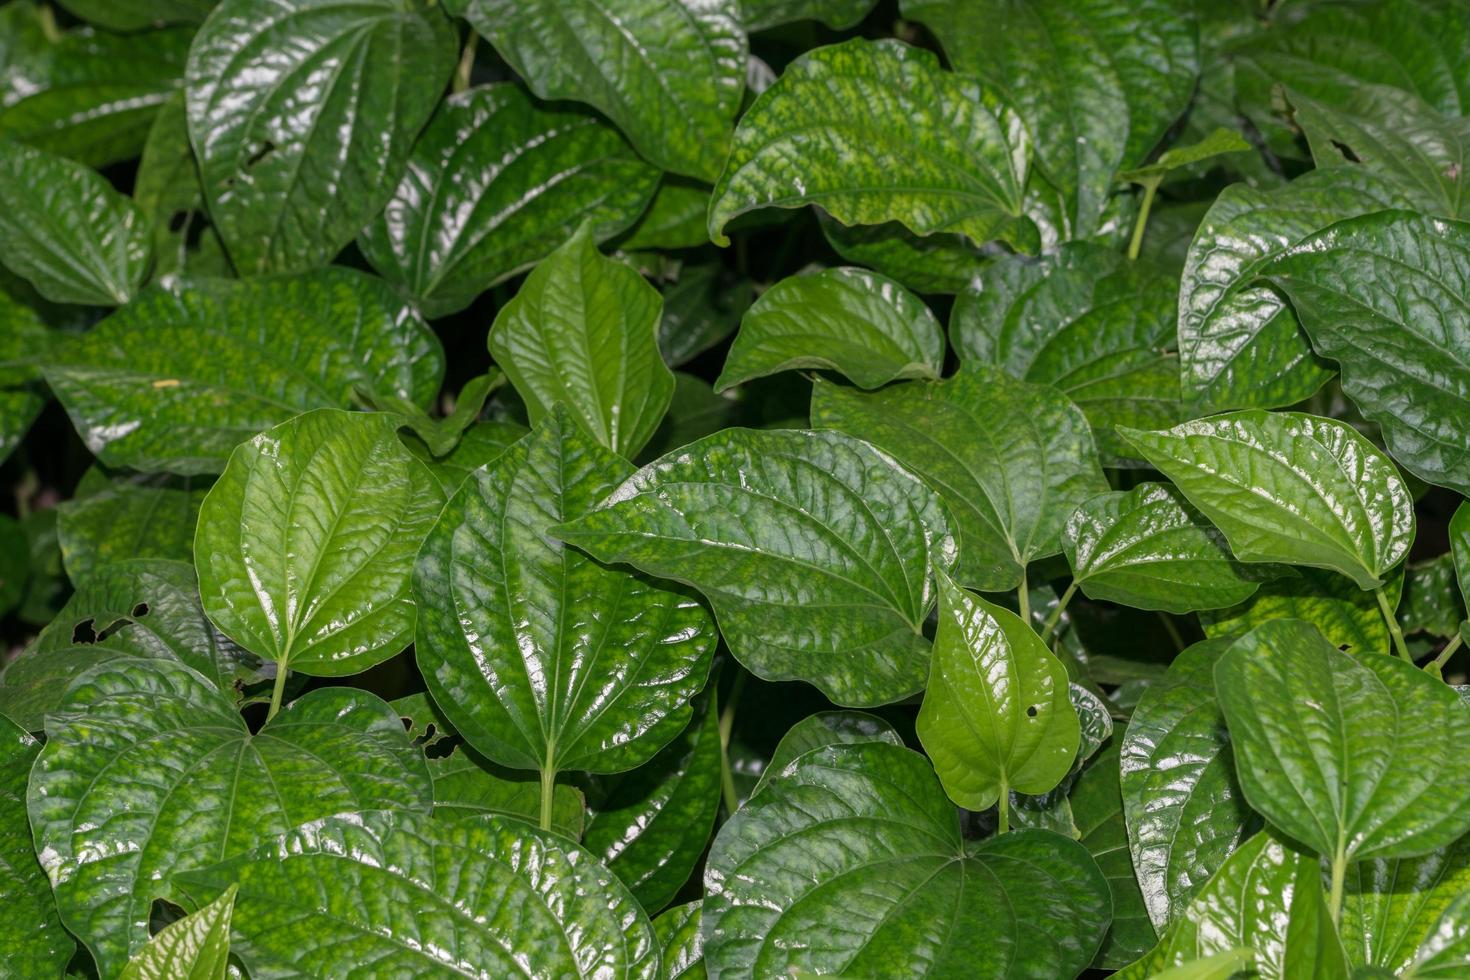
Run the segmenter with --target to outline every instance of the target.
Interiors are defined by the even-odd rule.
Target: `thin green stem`
[[[1340,920],[1347,862],[1344,842],[1339,841],[1337,849],[1332,861],[1329,906],[1331,920],[1335,928],[1339,924]]]
[[[1450,658],[1462,646],[1462,635],[1458,633],[1449,640],[1434,659],[1424,667],[1425,671],[1430,673],[1434,676],[1442,678],[1443,668]]]
[[[1145,230],[1159,182],[1159,177],[1143,182],[1144,194],[1129,246],[1127,255],[1130,260],[1136,260],[1140,253]]]
[[[1177,652],[1182,652],[1187,645],[1177,627],[1168,614],[1160,611],[1157,615],[1169,636]]]
[[[268,722],[275,717],[282,705],[284,690],[289,671],[284,660],[278,666],[266,720]]]
[[[1409,651],[1401,629],[1397,621],[1394,608],[1390,604],[1383,585],[1374,590],[1378,603],[1398,656],[1404,660],[1412,663],[1412,657]]]
[[[1002,778],[998,803],[998,834],[1002,835],[1008,833],[1010,828],[1009,811],[1009,787],[1007,782]]]
[[[729,745],[736,710],[745,686],[746,675],[743,670],[737,673],[726,701],[721,711],[718,726],[721,750],[721,777],[722,795],[727,817],[732,816],[738,808],[739,801],[729,760]]]
[[[459,93],[469,89],[472,71],[478,39],[478,35],[475,31],[470,30],[454,75],[452,83],[452,93]]]
[[[1078,584],[1074,580],[1067,588],[1049,614],[1043,625],[1041,636],[1042,641],[1049,644],[1051,638],[1060,620],[1062,614],[1078,589]]]
[[[541,829],[548,831],[552,829],[552,822],[555,782],[557,771],[548,765],[542,768],[540,772],[540,785],[541,789],[539,825]]]
[[[1018,605],[1020,616],[1025,623],[1034,629],[1030,613],[1030,605],[1025,566],[1023,564],[1022,569],[1021,582],[1018,589]]]

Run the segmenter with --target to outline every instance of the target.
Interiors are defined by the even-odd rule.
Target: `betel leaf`
[[[798,368],[834,369],[864,389],[874,389],[899,378],[939,378],[945,350],[943,328],[924,302],[897,283],[874,272],[853,267],[840,267],[785,278],[763,293],[745,315],[714,390],[720,392],[753,378]]]
[[[1163,432],[1123,431],[1125,435],[1151,463],[1172,479],[1187,499],[1221,529],[1237,559],[1307,565],[1342,572],[1364,589],[1378,588],[1406,555],[1416,530],[1412,498],[1392,462],[1346,422],[1297,413],[1269,413],[1257,409],[1187,422]]]
[[[1456,584],[1453,556],[1447,553],[1426,560],[1405,565],[1402,600],[1397,609],[1397,619],[1405,634],[1422,633],[1432,637],[1447,638],[1455,635],[1461,622],[1466,619],[1466,610]]]
[[[7,514],[0,518],[0,615],[6,614],[20,604],[26,593],[30,571],[30,543],[23,525]]]
[[[1177,656],[1162,679],[1148,686],[1139,700],[1120,744],[1120,782],[1133,866],[1151,921],[1160,933],[1178,919],[1192,897],[1258,823],[1240,791],[1224,717],[1215,700],[1213,669],[1232,641],[1217,639],[1195,644]]]
[[[1361,589],[1349,578],[1326,570],[1302,568],[1266,582],[1244,603],[1225,609],[1201,611],[1200,622],[1206,636],[1213,638],[1239,636],[1268,621],[1283,618],[1298,619],[1315,625],[1333,645],[1355,653],[1385,653],[1391,651],[1391,638],[1375,594]],[[1404,579],[1394,574],[1383,587],[1389,608],[1397,608]]]
[[[1448,525],[1448,531],[1456,578],[1462,598],[1470,605],[1470,505],[1463,501],[1456,509]]]
[[[1262,576],[1234,559],[1221,533],[1172,486],[1145,482],[1130,491],[1101,494],[1084,502],[1073,511],[1062,532],[1062,548],[1073,571],[1075,583],[1088,597],[1178,614],[1235,605],[1255,593]]]
[[[54,302],[112,306],[125,304],[136,295],[152,264],[151,240],[143,216],[132,202],[115,191],[102,176],[80,164],[30,147],[0,139],[0,263],[29,281],[43,297]]]
[[[705,980],[707,974],[703,962],[703,945],[701,901],[696,901],[670,908],[653,919],[652,924],[660,945],[663,969],[662,980]]]
[[[687,701],[704,685],[717,635],[708,613],[693,597],[623,569],[606,567],[553,538],[550,528],[591,508],[632,472],[632,466],[591,439],[564,409],[556,409],[519,442],[468,479],[446,505],[423,544],[412,578],[419,611],[416,658],[434,700],[468,743],[492,761],[512,768],[541,770],[545,780],[566,769],[617,773],[645,762],[685,727],[692,713]]]
[[[408,740],[398,715],[373,695],[345,688],[318,689],[296,700],[253,736],[231,703],[200,675],[178,662],[124,658],[95,667],[74,679],[59,707],[48,716],[47,741],[29,782],[28,805],[38,853],[52,880],[64,924],[91,948],[102,975],[113,976],[148,941],[149,910],[155,898],[180,900],[173,876],[244,852],[294,827],[344,810],[402,809],[428,811],[432,793],[421,751]]]
[[[813,714],[796,723],[782,736],[749,796],[755,797],[776,776],[806,753],[832,745],[871,741],[883,741],[902,746],[903,740],[888,722],[872,714],[858,711],[827,711]]]
[[[939,620],[927,687],[917,721],[917,733],[949,797],[965,809],[983,811],[1004,797],[1000,826],[1004,832],[1010,791],[1039,795],[1053,789],[1071,769],[1079,747],[1079,721],[1069,697],[1066,670],[1029,626],[1013,613],[965,591],[939,571]]]
[[[24,438],[46,402],[34,369],[28,364],[23,367],[0,367],[0,464],[7,459]],[[6,284],[0,284],[0,363],[27,361],[50,344],[51,335],[40,313],[31,305],[21,300]]]
[[[382,281],[348,269],[326,269],[298,277],[241,282],[202,280],[151,290],[89,331],[58,347],[45,366],[45,376],[90,448],[109,466],[190,474],[219,472],[235,446],[266,428],[310,409],[351,406],[357,388],[389,393],[427,406],[436,395],[444,369],[442,346],[426,326]]]
[[[1176,146],[1164,152],[1153,162],[1134,169],[1123,171],[1118,175],[1120,179],[1149,186],[1155,186],[1165,176],[1172,172],[1224,154],[1250,151],[1253,147],[1235,130],[1221,128],[1213,131],[1198,141],[1186,146]]]
[[[276,663],[278,670],[330,676],[357,673],[398,653],[412,640],[415,617],[409,582],[415,555],[443,503],[442,492],[430,472],[399,442],[391,416],[323,409],[296,417],[240,445],[202,504],[194,549],[204,609],[219,629],[248,649]]]
[[[133,957],[119,976],[118,980],[225,980],[228,971],[230,928],[236,889],[233,884],[217,899],[197,911],[167,926],[150,940],[143,950]]]
[[[804,755],[722,826],[707,861],[703,909],[705,956],[711,974],[732,979],[805,973],[868,976],[1074,977],[1092,961],[1107,928],[1111,901],[1106,880],[1081,844],[1047,831],[1024,830],[976,842],[962,838],[957,813],[921,754],[882,741],[832,746]]]
[[[1300,241],[1259,271],[1288,296],[1316,351],[1340,364],[1343,390],[1369,420],[1380,423],[1389,453],[1410,471],[1427,481],[1470,494],[1470,450],[1456,421],[1470,408],[1470,225],[1404,211],[1385,211],[1337,223]]]
[[[62,927],[46,876],[35,856],[26,809],[26,784],[41,744],[6,717],[0,715],[0,898],[7,912],[0,919],[0,944],[5,951],[5,967],[17,977],[60,978],[75,950],[75,944]]]
[[[1149,950],[1157,940],[1134,870],[1123,802],[1120,790],[1120,741],[1110,740],[1079,776],[1068,797],[1079,841],[1086,847],[1108,880],[1113,904],[1112,924],[1094,966],[1115,969],[1134,960]]]
[[[1349,960],[1363,967],[1381,967],[1396,975],[1408,974],[1418,952],[1433,935],[1442,916],[1457,899],[1470,890],[1470,839],[1464,838],[1421,857],[1357,862],[1346,874],[1340,929]]]
[[[619,248],[627,250],[692,248],[706,243],[705,216],[710,189],[699,181],[666,173],[647,208],[628,233],[618,241]]]
[[[1470,970],[1470,894],[1462,894],[1447,907],[1431,934],[1425,939],[1407,972],[1401,975],[1418,980],[1452,980]]]
[[[133,188],[133,199],[150,225],[155,257],[154,279],[173,274],[192,277],[209,276],[233,277],[233,271],[216,230],[205,222],[205,210],[196,161],[189,141],[184,95],[179,91],[159,108],[144,144]]]
[[[190,50],[186,72],[189,127],[209,212],[242,275],[300,271],[329,262],[382,208],[398,183],[415,137],[430,117],[454,66],[454,30],[440,8],[426,3],[374,0],[345,4],[337,0],[222,0],[199,30]]]
[[[629,459],[648,442],[666,412],[674,387],[673,376],[661,357],[655,336],[663,302],[659,294],[630,266],[602,255],[594,242],[590,223],[584,223],[575,234],[530,273],[514,298],[498,312],[488,340],[490,353],[526,401],[532,424],[548,414],[557,402],[564,402],[574,417],[602,444]]]
[[[984,106],[980,86],[971,79],[941,70],[933,54],[898,42],[856,39],[808,52],[792,62],[741,118],[730,157],[711,197],[708,222],[711,239],[725,245],[724,226],[743,213],[769,206],[792,208],[815,202],[841,223],[874,225],[896,220],[915,233],[958,232],[980,244],[998,238],[1032,251],[1040,244],[1037,230],[1023,214],[1028,145],[1022,139],[1013,144],[1004,125]]]
[[[505,420],[487,420],[475,423],[465,430],[455,448],[447,454],[435,457],[424,442],[415,436],[404,436],[409,450],[425,463],[438,480],[448,496],[452,495],[472,472],[495,459],[530,431],[518,423]]]
[[[684,0],[623,0],[615,10],[596,0],[454,0],[450,10],[467,18],[478,34],[487,39],[541,99],[569,99],[589,103],[613,121],[645,158],[662,169],[708,181],[715,179],[728,148],[732,123],[744,92],[748,45],[740,25],[738,0],[689,3]]]
[[[659,950],[651,924],[626,889],[577,845],[516,820],[494,817],[443,823],[410,813],[353,813],[302,826],[249,854],[181,876],[181,887],[199,902],[237,883],[233,949],[253,976],[347,976],[369,964],[376,974],[391,976],[595,976],[618,980],[658,980]]]
[[[357,239],[373,268],[411,297],[425,316],[439,317],[465,308],[483,291],[543,259],[570,236],[584,220],[591,222],[594,240],[603,241],[630,227],[648,204],[658,183],[658,171],[640,160],[615,129],[591,113],[571,107],[538,105],[518,84],[502,83],[459,92],[442,103],[415,145],[402,180],[382,213]]]
[[[162,23],[197,23],[203,21],[214,5],[214,0],[63,0],[61,5],[75,15],[89,22],[114,31],[137,31]]]
[[[825,239],[844,260],[869,267],[917,292],[947,294],[956,293],[974,281],[988,262],[983,250],[957,234],[938,233],[922,236],[910,232],[900,223],[893,221],[877,225],[845,226],[819,210],[818,217]]]
[[[895,456],[938,491],[954,520],[960,547],[955,577],[963,585],[990,591],[1013,589],[1021,582],[1028,563],[1060,552],[1063,523],[1079,503],[1106,490],[1088,423],[1080,410],[1053,388],[1015,380],[995,367],[975,363],[964,365],[954,377],[941,383],[913,382],[869,394],[821,381],[813,389],[812,424],[847,432]]]
[[[164,482],[117,480],[96,493],[77,497],[58,506],[58,537],[67,574],[75,581],[112,562],[131,559],[152,558],[191,561],[199,507],[208,488],[207,481],[184,479]]]
[[[1470,737],[1470,708],[1446,685],[1405,660],[1369,652],[1357,657],[1338,650],[1313,627],[1297,620],[1278,620],[1262,625],[1233,644],[1214,670],[1219,701],[1228,723],[1241,786],[1251,806],[1284,831],[1334,861],[1414,856],[1451,843],[1470,827],[1470,767],[1460,749]]]
[[[804,20],[816,20],[838,31],[857,25],[875,4],[875,0],[740,0],[741,22],[747,31],[754,32]]]
[[[459,746],[449,756],[431,756],[427,760],[434,787],[434,815],[447,819],[464,819],[483,814],[497,814],[516,818],[529,823],[537,822],[541,809],[541,788],[538,780],[532,775],[499,767],[481,758],[467,747]],[[584,823],[585,801],[581,792],[573,786],[557,783],[553,792],[550,829],[574,841],[581,839]]]
[[[663,310],[658,329],[659,348],[666,362],[673,368],[681,365],[717,344],[733,333],[752,301],[754,290],[751,282],[744,278],[732,278],[727,269],[717,261],[682,266],[676,280],[663,289]]]
[[[954,544],[941,500],[912,474],[864,442],[831,431],[726,429],[648,464],[614,490],[595,510],[550,532],[605,562],[627,562],[651,574],[691,584],[709,599],[730,650],[745,667],[767,680],[806,679],[839,705],[881,705],[922,689],[931,647],[921,631],[935,598],[931,569],[952,564]]]

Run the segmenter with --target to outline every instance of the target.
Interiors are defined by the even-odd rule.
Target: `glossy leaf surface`
[[[46,874],[38,862],[32,843],[26,809],[26,784],[41,744],[6,717],[0,715],[0,899],[5,902],[6,914],[0,918],[0,940],[5,951],[5,967],[16,975],[40,978],[61,977],[75,950],[75,944],[62,927]]]
[[[1113,912],[1112,924],[1094,965],[1103,968],[1117,968],[1134,960],[1152,948],[1157,940],[1134,870],[1122,797],[1120,791],[1119,742],[1115,739],[1110,741],[1082,771],[1068,797],[1079,841],[1089,851],[1108,880],[1112,898]]]
[[[1355,965],[1382,967],[1397,975],[1413,972],[1409,969],[1434,934],[1439,923],[1458,898],[1470,890],[1470,841],[1463,839],[1420,857],[1364,861],[1353,864],[1346,873],[1341,931],[1348,957]]]
[[[794,724],[779,741],[750,796],[756,795],[778,774],[805,754],[830,745],[872,741],[882,741],[901,746],[904,741],[887,722],[875,715],[858,711],[827,711],[811,715]]]
[[[653,927],[660,944],[664,980],[705,980],[707,974],[703,962],[703,947],[701,901],[695,901],[668,909],[653,920]]]
[[[191,562],[199,507],[208,488],[203,481],[185,480],[157,485],[149,485],[119,480],[90,495],[73,499],[58,508],[58,537],[68,574],[74,581],[112,562],[140,558],[156,558]]]
[[[1274,619],[1298,619],[1313,624],[1333,645],[1353,653],[1391,653],[1391,639],[1374,593],[1361,590],[1350,578],[1320,569],[1302,568],[1265,583],[1245,603],[1225,609],[1201,611],[1200,621],[1206,635],[1211,638],[1238,636]],[[1392,608],[1398,605],[1402,579],[1395,575],[1383,587]]]
[[[217,899],[197,911],[166,927],[149,941],[147,946],[131,960],[120,975],[118,980],[225,980],[228,968],[230,927],[236,890],[233,885]]]
[[[833,249],[847,261],[869,267],[917,292],[947,294],[957,293],[973,281],[988,262],[983,251],[961,235],[950,233],[937,233],[925,236],[916,235],[894,220],[878,225],[847,227],[828,216],[824,210],[817,213],[824,236]]]

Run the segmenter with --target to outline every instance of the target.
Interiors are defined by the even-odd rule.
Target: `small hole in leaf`
[[[1331,141],[1334,148],[1338,150],[1347,161],[1354,163],[1361,163],[1362,161],[1358,156],[1350,147],[1343,143],[1335,141]]]
[[[1027,716],[1033,718],[1037,716],[1038,712],[1038,706],[1032,705],[1026,709]]]
[[[72,634],[72,644],[91,644],[96,642],[98,638],[96,632],[94,619],[89,618],[76,624]]]
[[[1347,652],[1350,648],[1350,644],[1343,643],[1337,648],[1343,652]]]
[[[133,607],[131,614],[134,618],[140,618],[149,614],[150,608],[146,602],[140,602]]]
[[[245,169],[250,169],[256,166],[260,162],[276,148],[273,142],[267,140],[262,143],[260,147],[245,163]]]
[[[168,224],[169,232],[176,234],[183,230],[188,221],[190,214],[188,211],[176,211],[171,215]]]

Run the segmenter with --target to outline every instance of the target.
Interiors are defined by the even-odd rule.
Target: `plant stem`
[[[998,805],[998,834],[1002,835],[1009,832],[1009,787],[1006,781],[1002,779]]]
[[[1030,605],[1025,566],[1022,565],[1022,580],[1018,589],[1018,606],[1020,616],[1027,626],[1034,629],[1030,613]]]
[[[1168,614],[1160,611],[1157,615],[1174,645],[1177,652],[1181,652],[1185,649],[1186,645],[1178,629]]]
[[[1136,260],[1140,254],[1143,237],[1153,202],[1159,183],[1159,177],[1142,183],[1144,187],[1144,195],[1129,246],[1127,255],[1130,260]]]
[[[1344,843],[1340,840],[1332,861],[1329,906],[1331,920],[1335,928],[1339,924],[1340,918],[1347,863]]]
[[[267,723],[276,716],[281,707],[285,686],[289,671],[284,660],[277,665],[277,672],[266,719]]]
[[[1449,640],[1434,659],[1423,668],[1436,677],[1442,677],[1442,669],[1449,659],[1462,645],[1462,635],[1458,633]]]
[[[452,80],[452,92],[457,94],[469,88],[478,39],[478,35],[475,31],[470,30]]]
[[[1382,585],[1374,590],[1378,603],[1398,656],[1404,660],[1412,663],[1412,658],[1408,649],[1401,629],[1396,618],[1395,611],[1390,605]]]
[[[543,830],[550,831],[552,827],[552,820],[556,769],[546,766],[541,769],[540,776],[541,789],[539,826]]]
[[[744,688],[746,676],[743,670],[736,674],[726,703],[722,709],[718,725],[721,750],[721,775],[722,795],[727,817],[734,814],[739,805],[738,794],[735,787],[732,770],[730,766],[728,748],[734,720],[735,712]]]
[[[1041,637],[1043,643],[1049,643],[1052,636],[1060,620],[1061,615],[1077,591],[1078,585],[1074,580],[1064,592],[1044,622]]]

